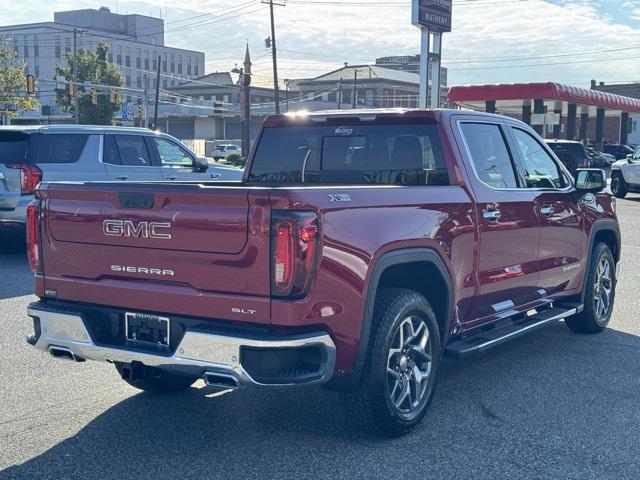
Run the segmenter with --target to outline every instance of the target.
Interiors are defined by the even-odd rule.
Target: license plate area
[[[163,351],[169,351],[170,329],[170,322],[169,318],[151,314],[127,312],[125,315],[125,332],[127,345],[135,347]]]

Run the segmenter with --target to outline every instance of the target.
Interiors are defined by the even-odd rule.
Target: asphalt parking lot
[[[89,362],[81,364],[57,361],[28,347],[23,339],[31,329],[24,309],[31,300],[32,280],[24,255],[0,255],[0,479],[241,478],[600,478],[638,478],[640,467],[640,326],[637,303],[640,273],[640,195],[617,202],[623,233],[623,264],[611,328],[597,337],[572,334],[561,321],[529,336],[466,360],[445,360],[433,405],[421,427],[411,435],[392,441],[368,438],[353,428],[343,414],[338,394],[315,388],[274,391],[239,391],[224,393],[197,386],[182,394],[163,396],[138,392],[120,380],[113,366]]]

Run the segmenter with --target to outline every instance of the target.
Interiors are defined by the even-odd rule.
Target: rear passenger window
[[[149,153],[143,136],[114,135],[115,140],[122,165],[129,166],[150,166],[151,164]]]
[[[471,156],[472,163],[479,179],[488,186],[496,189],[507,188],[517,188],[515,169],[501,130],[499,126],[494,124],[464,123],[461,128]]]
[[[74,163],[78,161],[81,155],[89,135],[75,134],[41,134],[38,140],[37,154],[35,159],[36,163]]]
[[[117,165],[121,165],[121,162],[117,147],[114,140],[113,136],[109,135],[104,135],[103,158],[103,162],[109,164]]]
[[[533,136],[526,132],[517,128],[513,128],[514,137],[520,154],[525,171],[526,187],[531,188],[562,188],[566,186],[565,180],[557,164],[541,145]]]

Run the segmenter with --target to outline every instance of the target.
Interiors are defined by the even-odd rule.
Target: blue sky
[[[592,78],[608,82],[623,82],[640,80],[640,0],[454,0],[454,31],[444,37],[444,64],[450,68],[449,84],[543,81],[557,81],[587,86]],[[371,63],[376,57],[418,53],[420,32],[410,24],[410,0],[289,0],[286,7],[276,9],[282,79],[315,76],[347,63]],[[185,0],[176,3],[163,0],[47,0],[45,10],[41,0],[22,0],[18,2],[5,2],[0,16],[0,25],[51,20],[56,10],[106,6],[121,13],[162,14],[167,22],[167,44],[204,51],[207,55],[207,71],[228,70],[242,61],[245,42],[249,42],[255,64],[256,83],[267,84],[271,77],[269,52],[264,49],[263,39],[269,35],[268,9],[257,0]]]

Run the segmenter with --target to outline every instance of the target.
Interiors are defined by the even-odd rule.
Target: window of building
[[[15,55],[18,56],[20,53],[20,49],[19,47],[20,41],[18,36],[14,36],[13,39],[13,47]]]
[[[71,53],[71,40],[69,37],[65,37],[65,53]]]
[[[136,57],[136,67],[137,69],[141,69],[142,67],[142,61],[140,57]]]
[[[177,70],[178,74],[182,74],[183,71],[182,64],[183,59],[181,54],[179,54],[177,58]]]
[[[170,54],[170,73],[175,73],[175,56],[174,54]]]
[[[158,67],[157,60],[158,57],[156,53],[154,51],[152,59],[152,69],[153,71],[157,71]]]
[[[137,75],[136,80],[136,86],[139,88],[143,87],[142,86],[142,80],[140,75]]]
[[[513,162],[508,150],[500,127],[494,124],[474,123],[463,123],[462,130],[477,177],[490,188],[518,188]]]
[[[167,87],[167,81],[165,78],[163,81],[163,88],[166,89]]]
[[[125,64],[126,67],[130,67],[131,65],[131,55],[130,47],[126,47]]]
[[[131,86],[131,77],[130,75],[126,75],[126,86]]]
[[[35,33],[33,36],[34,50],[34,57],[39,57],[39,48],[38,37]]]
[[[187,75],[190,76],[191,76],[192,71],[191,56],[188,56],[187,59]]]
[[[34,65],[34,76],[37,78],[39,78],[40,72],[39,65]],[[36,91],[39,92],[39,90]]]
[[[56,58],[60,58],[61,56],[61,40],[60,36],[55,36],[55,40],[54,53]]]
[[[149,62],[149,52],[150,51],[146,50],[144,56],[144,68],[145,70],[149,70],[150,63]]]

